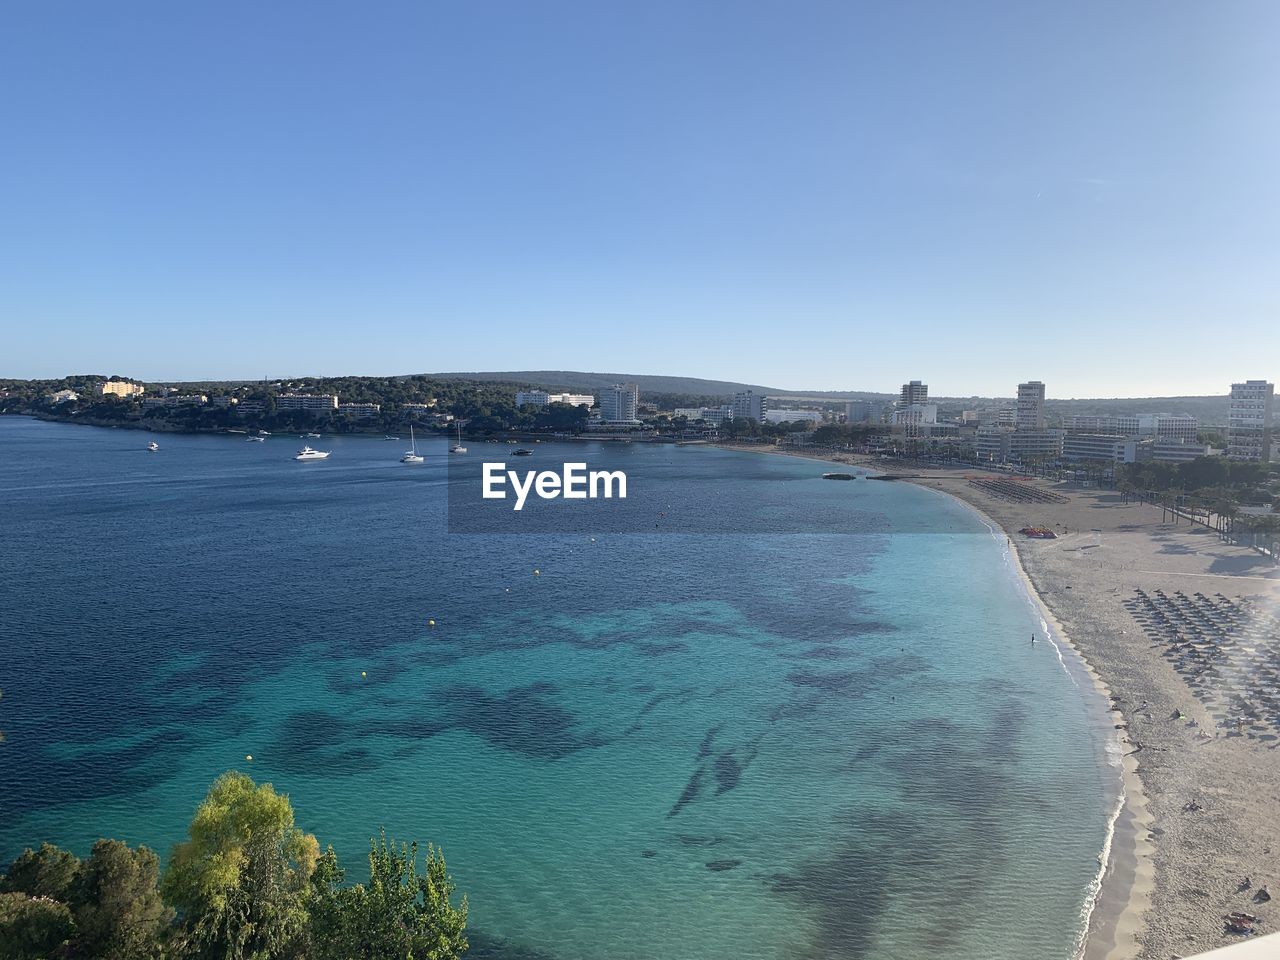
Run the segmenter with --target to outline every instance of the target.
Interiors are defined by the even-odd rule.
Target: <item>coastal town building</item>
[[[108,380],[100,386],[100,394],[105,396],[110,395],[125,398],[142,395],[145,391],[145,387],[140,384],[122,380]]]
[[[1015,429],[1019,431],[1043,431],[1047,425],[1045,402],[1046,392],[1044,383],[1039,381],[1028,381],[1017,386]]]
[[[1213,448],[1207,444],[1170,441],[1155,439],[1150,444],[1147,454],[1151,460],[1165,462],[1186,462],[1204,456],[1220,455],[1222,451]]]
[[[368,419],[377,416],[381,410],[381,405],[376,403],[343,403],[336,406],[337,412],[343,416],[354,419]]]
[[[1235,460],[1266,461],[1270,459],[1273,436],[1274,384],[1263,380],[1249,380],[1244,382],[1232,384],[1229,401],[1227,457]]]
[[[63,389],[48,395],[48,399],[53,403],[58,404],[78,400],[79,396],[76,392],[69,389]]]
[[[599,420],[605,424],[626,425],[638,425],[640,422],[637,416],[639,404],[638,384],[616,384],[608,388],[602,389],[599,401]]]
[[[925,425],[932,425],[937,423],[937,408],[936,404],[918,403],[913,403],[895,408],[891,415],[891,424],[895,427],[907,427],[909,434],[912,428],[918,428]]]
[[[673,417],[683,417],[689,420],[703,420],[709,422],[719,423],[725,420],[733,418],[733,406],[727,404],[714,407],[676,408],[673,412]]]
[[[169,392],[161,396],[145,397],[142,401],[142,407],[143,411],[161,408],[171,408],[181,406],[198,406],[206,404],[209,400],[206,394],[181,394]]]
[[[276,411],[302,411],[314,414],[329,414],[335,412],[338,407],[338,397],[334,394],[324,394],[320,395],[289,393],[285,393],[276,397]]]
[[[1199,431],[1199,422],[1196,417],[1184,415],[1156,414],[1141,415],[1075,415],[1066,418],[1065,425],[1068,432],[1103,435],[1155,437],[1169,441],[1195,442]]]
[[[434,399],[427,402],[410,402],[401,404],[400,409],[406,413],[425,415],[433,413],[437,403]]]
[[[226,409],[234,406],[239,402],[238,398],[228,395],[221,395],[210,398],[210,404],[216,407]]]
[[[1063,438],[1062,459],[1073,461],[1091,461],[1121,463],[1135,463],[1139,458],[1139,450],[1144,442],[1137,439],[1104,434],[1069,433]]]
[[[874,416],[874,408],[872,402],[865,400],[852,400],[845,403],[845,418],[847,423],[857,424],[870,422]]]
[[[974,450],[979,459],[994,463],[1023,462],[1034,460],[1053,460],[1061,458],[1065,434],[1062,430],[1021,431],[998,426],[979,427],[974,439]]]
[[[763,423],[768,407],[767,397],[750,390],[735,393],[733,403],[733,418],[744,418]]]
[[[824,420],[822,410],[808,409],[772,409],[765,412],[765,422],[774,423],[805,421],[815,423],[820,423]]]
[[[248,399],[238,401],[235,409],[238,416],[245,416],[263,414],[266,410],[266,405],[265,401],[258,399]]]
[[[922,405],[927,403],[928,397],[928,385],[919,380],[913,380],[901,385],[898,406]]]
[[[595,399],[593,395],[568,393],[550,393],[539,390],[516,392],[515,403],[518,408],[528,405],[535,406],[546,406],[553,403],[562,403],[575,406],[584,406],[589,408],[595,405]]]

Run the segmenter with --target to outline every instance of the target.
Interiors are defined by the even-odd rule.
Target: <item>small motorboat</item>
[[[152,441],[147,444],[147,450],[150,452],[157,452],[160,448],[158,442]]]
[[[257,432],[259,436],[264,437],[271,436],[271,432],[261,429]]]
[[[246,437],[245,442],[265,442],[265,437],[260,435],[254,435]]]
[[[513,456],[531,456],[533,452],[525,448],[519,448],[513,452]]]
[[[326,451],[318,451],[308,446],[304,446],[293,459],[300,461],[322,460],[330,457],[330,452]]]
[[[383,441],[399,441],[401,437],[387,435],[383,437]]]
[[[310,432],[304,435],[304,439],[321,439],[321,434],[313,432]]]

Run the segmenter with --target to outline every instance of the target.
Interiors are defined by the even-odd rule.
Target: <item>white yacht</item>
[[[411,449],[405,452],[400,461],[403,463],[423,463],[425,458],[417,453],[416,448],[416,442],[414,435],[413,427],[411,425]]]
[[[330,452],[314,450],[308,446],[304,446],[293,459],[300,461],[317,460],[322,460],[330,457]]]
[[[462,445],[461,428],[460,421],[457,425],[457,441],[455,445],[450,448],[450,452],[456,454],[464,454],[468,452],[466,447]]]
[[[311,432],[304,435],[303,439],[321,439],[321,434],[313,432]]]
[[[252,435],[245,438],[245,442],[265,442],[265,437],[257,435]]]
[[[147,450],[150,452],[157,452],[160,448],[158,442],[152,441],[147,444]]]

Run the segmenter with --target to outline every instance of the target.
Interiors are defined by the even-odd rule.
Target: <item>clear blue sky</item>
[[[254,2],[8,0],[0,10],[0,376],[119,373],[148,379],[555,368],[705,376],[793,387],[884,390],[923,377],[937,394],[1010,394],[1018,379],[1043,378],[1054,397],[1226,392],[1230,380],[1280,374],[1280,3],[1149,0],[1078,2],[628,2]]]

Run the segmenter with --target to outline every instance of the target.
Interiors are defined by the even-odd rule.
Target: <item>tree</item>
[[[36,852],[28,849],[16,858],[5,875],[0,878],[0,892],[18,892],[34,898],[45,898],[58,901],[66,901],[81,868],[81,861],[73,854],[45,842]]]
[[[0,960],[43,960],[56,955],[74,932],[74,924],[67,905],[47,897],[32,897],[20,892],[0,892]]]
[[[71,906],[77,929],[72,955],[105,960],[150,960],[161,955],[161,938],[174,916],[174,911],[164,905],[157,884],[159,860],[156,854],[145,846],[132,850],[125,844],[115,840],[98,840],[84,864],[71,891]]]
[[[229,772],[217,779],[196,811],[189,828],[190,841],[175,845],[162,885],[166,900],[180,910],[190,951],[203,960],[277,960],[299,956],[305,943],[306,901],[311,876],[320,854],[317,840],[296,827],[288,797],[276,793],[269,783],[259,786],[244,774]]]
[[[468,908],[465,895],[456,909],[450,901],[455,888],[442,854],[429,845],[423,875],[417,872],[418,843],[406,846],[388,842],[385,833],[369,844],[370,883],[341,888],[344,874],[331,847],[324,855],[313,877],[312,924],[312,957],[316,960],[455,960],[468,950],[465,928]]]

